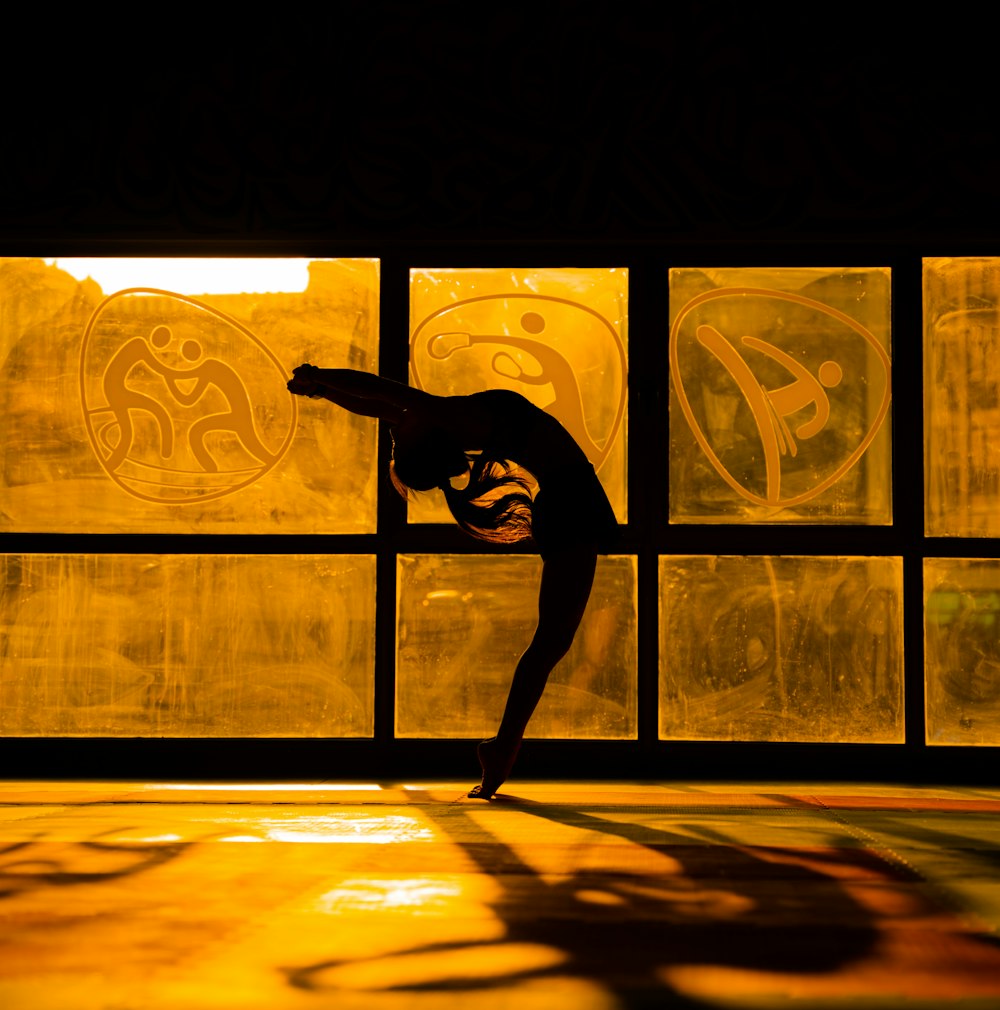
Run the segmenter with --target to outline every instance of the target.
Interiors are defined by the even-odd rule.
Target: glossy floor
[[[1000,790],[841,785],[607,784],[512,783],[494,803],[464,799],[461,784],[270,784],[0,783],[0,1005],[9,1010],[188,1008],[564,1008],[777,1006],[1000,1006]]]

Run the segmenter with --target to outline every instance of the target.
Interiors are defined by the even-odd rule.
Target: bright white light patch
[[[323,895],[318,901],[319,909],[328,914],[351,912],[361,909],[381,909],[398,908],[413,911],[425,911],[439,910],[461,895],[462,889],[458,883],[437,878],[413,878],[409,879],[369,879],[346,881],[343,886],[330,891]]]
[[[304,292],[308,285],[308,261],[303,259],[159,258],[130,257],[126,258],[87,258],[45,259],[46,264],[57,266],[81,282],[89,277],[95,281],[106,295],[129,288],[159,288],[182,294],[196,296],[201,294],[282,293]]]
[[[414,818],[400,815],[376,816],[335,815],[276,818],[252,818],[212,819],[217,823],[239,824],[242,830],[241,834],[224,837],[224,841],[264,840],[294,843],[338,843],[387,844],[432,839],[433,832]],[[260,835],[250,835],[251,831],[258,831]]]
[[[176,783],[174,784],[151,784],[144,787],[148,790],[155,791],[166,790],[189,791],[199,792],[210,791],[235,792],[320,792],[341,791],[350,792],[359,791],[380,791],[382,787],[376,784],[334,783],[314,784],[289,784],[285,783],[253,784],[240,783],[236,784],[223,784]]]

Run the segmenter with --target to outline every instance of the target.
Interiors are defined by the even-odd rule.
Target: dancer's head
[[[530,537],[532,497],[528,491],[529,481],[516,467],[483,453],[468,457],[453,434],[433,426],[407,420],[394,429],[394,450],[390,473],[394,486],[405,499],[411,491],[442,490],[449,510],[462,529],[474,537],[492,542],[510,543]],[[452,483],[453,478],[462,476],[468,479]]]
[[[427,425],[408,423],[395,428],[393,435],[393,458],[390,471],[394,486],[405,499],[408,490],[426,491],[447,485],[452,478],[467,473],[469,469],[469,461],[457,441],[445,430]]]

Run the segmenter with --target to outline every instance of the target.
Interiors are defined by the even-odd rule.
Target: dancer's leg
[[[531,642],[517,664],[502,720],[496,737],[480,745],[479,756],[483,771],[482,784],[474,788],[470,795],[489,799],[504,781],[513,766],[527,725],[540,699],[551,671],[569,650],[583,616],[593,584],[597,554],[590,546],[548,556],[544,561],[539,592],[538,624]]]

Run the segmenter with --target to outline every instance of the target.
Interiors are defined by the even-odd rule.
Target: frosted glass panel
[[[516,663],[535,629],[541,560],[529,555],[458,556],[420,555],[398,558],[398,590],[396,732],[399,737],[489,737],[496,732]],[[593,592],[572,649],[552,673],[542,699],[528,727],[527,737],[635,739],[637,734],[636,697],[636,562],[633,556],[600,557]]]
[[[1000,745],[1000,560],[929,558],[924,560],[926,742],[930,744]]]
[[[886,269],[782,269],[670,270],[670,520],[677,523],[744,522],[887,524],[891,522],[890,393],[890,271]]]
[[[669,557],[660,558],[660,739],[892,743],[903,742],[902,563],[900,558],[825,557]]]
[[[627,522],[626,483],[626,450],[628,273],[625,269],[468,270],[412,270],[410,279],[411,383],[439,395],[466,395],[486,388],[512,389],[557,418],[567,428],[592,461],[620,522]],[[439,491],[410,507],[410,521],[446,523],[450,519]]]
[[[1000,536],[1000,368],[1000,258],[983,259],[926,259],[924,265],[925,531],[930,536]]]
[[[0,661],[0,732],[7,736],[328,737],[373,734],[374,623],[374,559],[370,556],[272,556],[42,555],[0,555],[3,578],[0,593],[4,646]]]
[[[284,386],[292,368],[304,361],[372,370],[377,369],[378,312],[378,262],[371,260],[0,260],[0,420],[5,436],[0,445],[0,529],[25,532],[264,533],[375,532],[375,421],[333,409],[329,403],[293,397]]]

